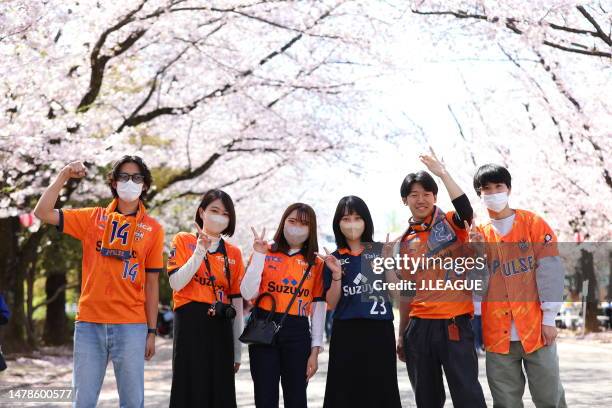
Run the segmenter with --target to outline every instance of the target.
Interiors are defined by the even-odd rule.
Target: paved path
[[[561,339],[558,346],[560,355],[561,372],[569,407],[612,407],[612,344],[603,344],[571,339]],[[69,385],[71,378],[71,360],[69,350],[64,350],[59,356],[40,359],[22,358],[16,361],[9,361],[11,369],[0,375],[0,385],[13,387],[25,384],[33,384],[51,386]],[[171,340],[159,339],[157,353],[153,360],[146,364],[145,383],[145,407],[168,407],[171,376]],[[244,362],[238,374],[236,383],[238,407],[253,407],[252,385],[249,370],[247,353],[244,349]],[[310,408],[321,407],[324,392],[328,353],[324,352],[320,355],[319,371],[309,385],[308,391]],[[109,364],[99,402],[99,407],[118,407],[118,400],[112,366]],[[415,407],[413,396],[404,365],[398,365],[398,375],[401,394],[404,408]],[[480,380],[484,390],[488,405],[492,406],[484,371],[484,358],[480,358]],[[37,404],[29,406],[42,407],[50,407],[67,406],[67,404]],[[527,389],[525,399],[525,407],[533,407]],[[448,392],[446,406],[452,406]]]

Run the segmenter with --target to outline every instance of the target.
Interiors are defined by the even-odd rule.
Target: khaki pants
[[[520,341],[511,341],[509,354],[503,354],[486,351],[486,373],[495,408],[523,408],[522,397],[524,393],[525,383],[524,364],[532,400],[537,408],[567,408],[564,392],[560,379],[556,342],[551,346],[545,346],[530,354],[525,353]]]

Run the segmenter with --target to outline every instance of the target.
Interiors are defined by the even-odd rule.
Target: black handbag
[[[268,292],[262,293],[256,300],[253,310],[239,339],[243,343],[248,344],[273,345],[275,340],[276,335],[281,328],[284,321],[290,309],[302,287],[304,282],[310,271],[312,265],[309,265],[304,274],[281,319],[278,324],[271,319],[276,311],[276,305],[274,297]],[[265,297],[270,297],[272,300],[272,309],[266,318],[257,316],[259,302]]]

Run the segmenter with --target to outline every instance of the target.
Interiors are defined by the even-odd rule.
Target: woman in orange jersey
[[[222,190],[212,189],[205,193],[195,215],[195,233],[180,232],[174,237],[168,262],[169,281],[172,288],[175,313],[174,328],[173,372],[170,407],[236,407],[234,375],[240,366],[241,356],[241,345],[238,339],[243,327],[243,311],[240,284],[244,271],[241,251],[223,239],[223,236],[233,236],[236,219],[233,202],[230,196]]]
[[[284,312],[289,312],[277,334],[273,345],[249,345],[250,368],[254,384],[256,408],[277,408],[279,403],[279,379],[283,388],[284,407],[289,408],[307,408],[306,388],[308,381],[318,370],[318,356],[323,337],[326,307],[323,295],[323,262],[315,256],[318,249],[315,212],[311,207],[302,203],[295,203],[288,207],[283,215],[271,246],[264,240],[265,228],[261,235],[254,230],[254,252],[241,285],[241,292],[244,298],[253,300],[265,293],[274,298],[275,308],[269,296],[263,297],[257,307],[251,312],[266,316],[275,309],[271,319],[279,323]],[[312,316],[312,325],[310,328],[308,316]],[[304,276],[303,285],[299,287]]]

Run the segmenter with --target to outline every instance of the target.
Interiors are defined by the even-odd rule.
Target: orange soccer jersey
[[[265,259],[259,293],[269,292],[275,299],[277,313],[284,313],[303,276],[308,264],[301,252],[291,255],[280,252],[268,252]],[[317,257],[315,263],[312,267],[303,285],[289,311],[289,315],[306,316],[310,315],[312,302],[323,301],[323,262]],[[272,300],[266,297],[261,300],[259,307],[268,311],[272,310]]]
[[[210,274],[206,267],[204,260],[198,270],[189,283],[180,290],[173,292],[174,310],[192,301],[212,304],[216,301],[212,285],[211,278],[212,276],[216,289],[218,298],[216,300],[226,303],[230,303],[232,298],[241,296],[240,291],[240,284],[245,272],[240,249],[222,240],[217,251],[206,254],[211,270]],[[168,261],[168,274],[171,275],[188,261],[195,250],[197,243],[196,234],[180,232],[173,238],[170,255]],[[220,252],[221,245],[225,245],[229,270],[230,281],[229,283],[225,272],[225,264],[224,255]]]
[[[465,314],[473,315],[473,306],[471,290],[429,290],[429,285],[435,285],[437,281],[460,280],[466,279],[466,273],[459,275],[454,272],[436,267],[415,270],[413,274],[408,271],[402,271],[402,278],[415,283],[416,293],[410,304],[410,317],[416,317],[428,319],[446,319]],[[455,212],[445,213],[445,221],[453,230],[457,239],[432,256],[438,258],[450,258],[471,256],[470,250],[465,243],[467,239],[467,232],[455,224],[454,220]],[[412,232],[403,236],[400,246],[400,254],[415,258],[424,257],[428,250],[427,243],[431,230]]]
[[[515,209],[515,219],[511,230],[505,236],[500,236],[490,222],[478,227],[482,233],[487,244],[487,261],[489,268],[489,282],[487,294],[482,303],[482,315],[483,337],[486,349],[492,352],[507,354],[510,348],[511,322],[513,320],[525,352],[530,353],[543,346],[541,331],[543,314],[536,281],[536,270],[540,259],[551,256],[558,256],[557,241],[555,234],[542,218],[528,211]]]
[[[128,222],[136,223],[133,236],[127,238],[133,241],[131,258],[123,260],[110,256],[103,256],[100,252],[108,215],[116,209],[116,199],[107,208],[98,207],[90,208],[60,210],[60,223],[58,227],[61,231],[81,240],[83,249],[81,293],[76,320],[97,323],[146,323],[145,305],[145,283],[148,275],[144,273],[160,273],[163,269],[163,257],[164,231],[158,222],[147,214],[143,206],[136,215],[127,217]],[[156,274],[152,279],[159,279]]]

